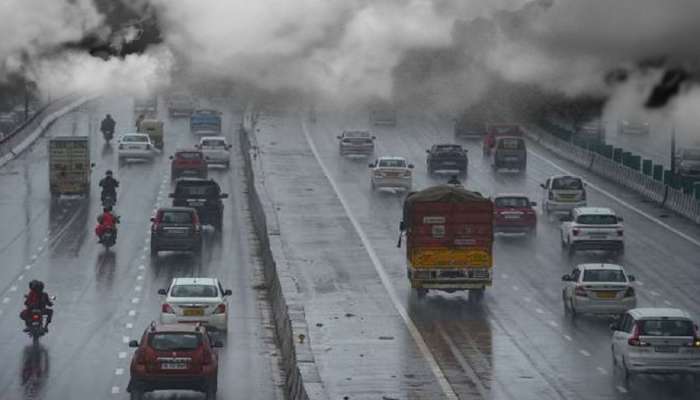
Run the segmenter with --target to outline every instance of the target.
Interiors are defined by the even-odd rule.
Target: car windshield
[[[441,146],[436,146],[434,151],[438,153],[459,152],[463,152],[463,150],[461,146],[457,145],[439,145]]]
[[[700,149],[694,149],[690,150],[684,150],[682,158],[685,160],[697,161],[700,161]]]
[[[166,224],[188,224],[192,223],[192,216],[191,212],[187,211],[163,211],[159,222]]]
[[[393,159],[383,159],[378,161],[378,166],[381,167],[406,168],[406,162],[405,160]]]
[[[122,138],[122,142],[129,143],[143,143],[148,142],[148,140],[147,136],[135,135],[127,135],[129,136],[125,136]]]
[[[361,139],[359,138],[365,139],[370,137],[370,136],[369,132],[361,131],[348,131],[344,132],[343,137],[349,139]]]
[[[495,199],[495,206],[499,208],[522,208],[530,206],[530,202],[528,198],[524,197],[500,197]]]
[[[691,321],[683,319],[649,319],[645,320],[638,321],[641,336],[673,336],[690,337],[695,336],[693,324]]]
[[[604,214],[600,215],[596,214],[589,215],[582,215],[578,216],[576,222],[580,224],[593,225],[604,225],[617,224],[618,222],[617,217],[614,215]]]
[[[490,129],[493,132],[498,135],[500,135],[515,134],[515,135],[519,134],[519,130],[518,126],[491,126]]]
[[[181,152],[176,154],[178,159],[189,160],[199,160],[203,158],[201,153],[199,152]]]
[[[209,184],[201,184],[197,185],[189,184],[182,184],[177,186],[176,192],[176,196],[208,197],[215,197],[219,195],[219,189],[215,185]]]
[[[552,182],[552,189],[557,190],[580,190],[584,187],[581,179],[574,177],[560,177],[558,178],[554,178]]]
[[[620,270],[592,269],[586,269],[583,274],[582,282],[627,282],[624,272]]]
[[[498,141],[498,149],[511,150],[520,150],[524,149],[524,142],[522,139],[514,138],[505,138]]]
[[[201,144],[204,147],[225,147],[226,143],[222,140],[212,139],[208,140],[203,140]]]
[[[202,338],[201,339],[201,334],[197,333],[181,332],[159,332],[149,334],[149,346],[157,351],[180,351],[195,350],[200,346]]]
[[[217,289],[215,285],[197,284],[184,284],[182,285],[177,285],[173,286],[170,292],[170,297],[182,297],[186,298],[195,297],[217,297],[218,293]]]

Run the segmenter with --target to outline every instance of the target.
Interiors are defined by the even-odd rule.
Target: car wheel
[[[572,318],[576,318],[576,317],[578,313],[575,308],[571,299],[569,302],[569,304],[570,314]]]
[[[130,393],[130,400],[143,400],[144,398],[144,392],[140,390],[136,389],[132,389]]]
[[[565,291],[562,291],[562,298],[564,309],[565,314],[569,314],[570,310],[569,309],[568,302],[566,298]]]
[[[613,346],[611,346],[611,347],[612,364],[614,368],[617,368],[618,364],[617,359],[615,354],[615,350]]]
[[[376,186],[373,180],[371,180],[371,188],[374,192],[376,190]]]
[[[633,375],[629,369],[628,370],[627,364],[623,356],[622,361],[622,368],[624,380],[626,385],[628,385],[631,381],[633,377]]]
[[[570,240],[567,244],[568,249],[568,253],[569,257],[573,257],[575,255],[576,251],[576,247],[574,243],[571,243]]]
[[[158,255],[158,248],[153,244],[153,240],[152,239],[150,249],[150,253],[151,257],[157,257]]]
[[[217,390],[216,383],[213,383],[208,386],[205,393],[205,399],[208,400],[215,400],[217,395]]]
[[[419,300],[420,299],[424,299],[428,292],[428,289],[425,289],[419,288],[417,289],[416,290],[416,294]]]
[[[469,300],[473,302],[479,302],[483,300],[485,290],[483,288],[481,289],[470,289],[469,292]]]

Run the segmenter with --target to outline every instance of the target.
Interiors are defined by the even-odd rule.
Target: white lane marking
[[[455,358],[468,378],[473,383],[481,398],[488,398],[490,391],[483,386],[481,380],[464,357],[458,347],[444,330],[441,325],[438,325],[438,332],[450,349],[451,353]]]
[[[136,315],[136,311],[134,310],[130,310],[128,313],[128,315],[132,317]]]
[[[527,297],[525,297],[522,299],[526,302],[530,302],[532,301],[531,298]]]
[[[140,302],[140,299],[138,297],[134,297],[131,302],[134,304],[136,304]]]
[[[9,303],[10,299],[9,297],[5,297],[4,299],[3,297],[2,303],[5,304]]]
[[[514,291],[518,291],[519,289],[519,287],[515,285],[513,285],[512,288]]]
[[[568,335],[563,335],[563,336],[566,340],[571,342],[572,341],[573,341],[572,337],[571,337]]]
[[[587,185],[607,197],[653,222],[693,244],[696,246],[700,247],[700,241],[695,239],[688,235],[676,229],[625,201],[589,181],[586,181]],[[530,150],[528,152],[562,172],[568,175],[577,175],[572,172],[568,171],[552,161],[537,153]]]
[[[579,352],[583,355],[587,357],[589,357],[592,355],[589,352],[583,349],[580,349]]]
[[[621,393],[625,393],[629,392],[623,387],[619,385],[615,387],[617,388],[616,389]]]
[[[504,273],[502,273],[501,276],[503,279],[507,279],[509,277],[508,274]]]
[[[144,254],[140,257],[142,261],[143,260],[146,258],[146,254]]]
[[[142,287],[138,285],[134,287],[134,290],[138,292],[140,292],[142,289]]]
[[[535,311],[540,314],[544,314],[544,310],[543,310],[540,308],[536,308]]]
[[[599,366],[599,367],[595,368],[603,375],[607,375],[608,373],[604,368]]]
[[[11,292],[15,292],[17,290],[17,286],[14,286],[14,285],[10,287],[9,291]]]
[[[46,242],[50,239],[47,237],[46,237],[42,240],[45,242]]]
[[[124,369],[122,368],[118,368],[116,369],[115,370],[115,375],[119,376],[124,374]]]
[[[659,293],[655,291],[651,290],[650,293],[653,296],[660,296],[660,293]]]
[[[33,261],[37,259],[38,258],[37,254],[33,254],[30,259]]]
[[[146,267],[142,264],[138,266],[139,271],[140,270],[144,270],[145,268]]]
[[[664,303],[669,306],[672,306],[672,303],[668,300],[664,300]]]
[[[114,394],[119,394],[120,392],[120,388],[116,386],[113,386],[111,390],[111,393]]]
[[[306,140],[309,145],[312,152],[323,172],[336,194],[348,217],[359,236],[377,273],[395,308],[398,312],[421,353],[426,360],[432,372],[446,397],[451,400],[458,400],[458,396],[454,391],[415,324],[402,304],[383,265],[379,259],[374,249],[371,245],[371,242],[350,210],[349,203],[340,191],[337,184],[330,174],[325,164],[322,160],[304,122],[302,122],[302,126]]]
[[[42,250],[44,249],[43,246],[39,246],[37,249],[38,252],[44,251]]]
[[[143,280],[143,276],[142,275],[138,275],[137,278],[137,280]]]
[[[548,321],[549,325],[556,328],[559,326],[555,321],[550,321],[552,320]]]
[[[123,336],[122,340],[125,344],[129,342],[130,341],[130,337],[128,336]]]
[[[17,278],[18,281],[22,281],[24,277],[23,275],[19,275]]]
[[[126,323],[125,326],[126,329],[132,329],[133,327],[133,323]]]
[[[25,270],[29,270],[33,267],[31,266],[33,265],[29,264],[25,266]]]
[[[150,249],[149,248],[148,246],[144,246],[143,251],[146,252]]]
[[[119,352],[118,354],[118,358],[121,359],[125,359],[127,357],[127,353],[125,352]]]
[[[640,281],[636,281],[636,283],[640,286],[644,286],[644,283]]]

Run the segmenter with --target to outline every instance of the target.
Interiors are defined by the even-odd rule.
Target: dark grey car
[[[202,244],[202,229],[197,211],[193,208],[187,207],[169,207],[158,209],[155,217],[151,218],[151,255],[156,256],[159,251],[191,251],[197,254],[201,252]]]
[[[495,151],[492,152],[491,157],[492,157],[491,162],[493,168],[497,170],[502,168],[511,169],[516,169],[523,172],[526,168],[527,162],[527,152],[525,142],[522,137],[503,136],[497,138],[494,147]]]

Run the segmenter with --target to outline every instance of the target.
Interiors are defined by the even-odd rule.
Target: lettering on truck
[[[78,194],[85,195],[89,195],[91,165],[90,161],[89,146],[89,139],[85,136],[70,136],[60,137],[50,138],[48,145],[49,159],[49,177],[50,191],[52,196],[68,195],[74,195]]]

